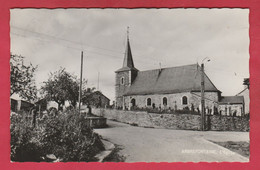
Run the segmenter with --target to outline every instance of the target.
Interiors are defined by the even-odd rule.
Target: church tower
[[[131,85],[135,79],[137,75],[138,71],[134,66],[134,64],[131,51],[129,39],[129,28],[127,28],[127,40],[125,54],[123,63],[123,67],[116,71],[115,70],[116,76],[115,81],[115,91],[116,103],[116,107],[123,107],[124,105],[124,100],[123,96],[124,94],[128,89]]]

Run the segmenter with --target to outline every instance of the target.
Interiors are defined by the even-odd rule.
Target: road
[[[182,130],[160,129],[138,127],[108,120],[108,128],[99,129],[95,129],[96,132],[109,141],[122,147],[123,149],[119,151],[119,154],[125,157],[125,162],[227,162],[248,162],[249,159],[211,142],[209,141],[249,141],[249,132],[222,132],[206,131],[206,132]]]

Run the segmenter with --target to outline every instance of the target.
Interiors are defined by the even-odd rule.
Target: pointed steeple
[[[125,67],[134,68],[134,65],[132,56],[130,44],[129,39],[129,27],[127,27],[127,41],[125,54],[124,58],[123,67]]]
[[[116,72],[120,71],[133,70],[137,70],[134,66],[133,58],[132,56],[130,44],[129,39],[129,27],[127,27],[127,40],[125,53],[124,57],[123,66],[122,68],[116,71]]]

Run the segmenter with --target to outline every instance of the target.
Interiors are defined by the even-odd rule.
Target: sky
[[[205,71],[211,80],[224,96],[235,95],[243,90],[243,79],[249,77],[249,9],[208,9],[204,8],[198,9],[124,9],[71,9],[11,9],[11,15],[10,24],[11,50],[12,54],[16,54],[24,56],[27,63],[31,62],[34,65],[38,65],[38,69],[35,73],[35,77],[37,88],[40,88],[49,77],[49,73],[59,70],[60,67],[65,67],[67,71],[79,77],[80,73],[80,62],[81,50],[84,54],[83,78],[88,79],[88,87],[98,87],[98,72],[99,74],[99,90],[113,101],[115,97],[115,71],[122,67],[126,43],[127,31],[128,26],[130,42],[134,63],[136,68],[141,71],[145,70],[158,69],[160,64],[162,68],[201,63],[204,58],[208,57],[210,61],[205,63]]]

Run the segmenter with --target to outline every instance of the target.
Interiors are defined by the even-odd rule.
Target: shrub
[[[42,161],[46,161],[45,157],[48,154],[53,154],[62,161],[66,162],[71,161],[83,161],[87,162],[91,161],[95,161],[94,156],[101,151],[105,149],[98,135],[94,133],[92,129],[88,127],[87,122],[84,116],[73,110],[62,114],[54,115],[45,115],[41,118],[38,118],[36,127],[33,127],[31,121],[32,118],[27,116],[27,113],[19,114],[15,114],[11,116],[11,160],[24,162],[25,161],[37,162]]]

